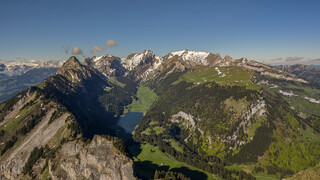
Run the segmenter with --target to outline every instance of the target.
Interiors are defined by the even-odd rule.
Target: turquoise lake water
[[[142,118],[143,117],[143,113],[139,112],[129,112],[124,115],[124,116],[120,118],[117,124],[118,125],[125,129],[127,133],[132,133],[134,130],[136,126]]]

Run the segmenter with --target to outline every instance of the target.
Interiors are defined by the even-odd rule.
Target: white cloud
[[[284,59],[282,58],[274,58],[276,59],[271,59],[271,61],[279,61]]]
[[[100,51],[104,51],[104,49],[103,49],[98,46],[93,46],[92,51],[91,49],[91,53],[94,53]]]
[[[75,55],[83,55],[83,51],[77,46],[75,46],[72,50],[72,54]]]
[[[106,42],[106,46],[109,47],[115,46],[119,44],[113,40],[109,40]]]
[[[294,56],[296,57],[287,57],[286,60],[288,62],[295,61],[299,61],[304,59],[304,57],[300,57]]]

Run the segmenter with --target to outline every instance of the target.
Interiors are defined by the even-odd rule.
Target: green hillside
[[[142,144],[147,143],[158,146],[163,151],[180,161],[186,162],[204,170],[210,167],[211,172],[215,172],[224,178],[246,176],[243,172],[250,173],[257,177],[273,178],[288,177],[299,171],[312,167],[320,160],[320,153],[316,150],[320,149],[319,133],[313,130],[314,126],[306,123],[289,104],[274,91],[254,83],[250,80],[255,73],[244,70],[239,67],[219,67],[219,74],[215,67],[197,67],[183,74],[172,74],[160,81],[151,83],[151,87],[168,87],[157,92],[159,97],[142,119],[135,131],[134,138]],[[221,173],[219,167],[234,166],[251,167],[247,169],[230,169]],[[192,162],[191,157],[198,160]],[[307,90],[312,96],[312,90]],[[207,163],[207,167],[200,166]],[[173,82],[170,86],[167,82]],[[221,77],[222,73],[226,75]]]

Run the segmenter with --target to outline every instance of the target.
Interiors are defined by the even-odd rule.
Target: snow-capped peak
[[[176,55],[179,56],[183,56],[181,55],[187,51],[188,50],[183,50],[179,51],[168,53],[174,56]]]
[[[186,50],[188,49],[184,50],[173,52],[168,53],[167,57],[168,59],[174,57],[174,56],[178,56],[184,61],[188,61],[193,62],[197,64],[208,65],[207,57],[208,57],[210,53],[208,52],[203,52],[191,50]]]
[[[142,62],[143,62],[147,59],[151,58],[151,59],[155,58],[156,60],[155,54],[150,50],[144,50],[140,53],[134,53],[129,55],[126,59],[122,59],[123,66],[130,70],[137,66]]]
[[[113,56],[109,54],[105,54],[107,55],[103,55],[98,57],[93,58],[93,61],[96,62],[103,58],[107,57],[111,57]]]

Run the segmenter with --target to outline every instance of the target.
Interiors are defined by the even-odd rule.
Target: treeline
[[[19,93],[15,96],[4,102],[0,104],[1,109],[0,114],[0,122],[4,120],[4,118],[7,114],[9,112],[13,110],[13,106],[24,96],[25,96],[27,92],[32,93],[36,91],[38,89],[35,87],[30,87],[29,89]]]
[[[194,152],[187,148],[188,147],[183,146],[183,153],[180,152],[173,148],[169,143],[165,142],[159,137],[158,137],[153,134],[152,135],[144,136],[135,136],[135,140],[143,144],[143,143],[147,142],[155,146],[158,146],[159,150],[165,153],[169,154],[177,160],[180,161],[184,162],[198,168],[212,173],[221,177],[225,179],[238,179],[236,178],[243,179],[256,179],[250,174],[245,173],[247,172],[241,171],[229,170],[225,168],[227,164],[219,158],[214,156],[204,156],[197,154],[199,153]]]
[[[24,174],[30,173],[28,174],[31,175],[31,171],[33,166],[39,158],[43,156],[44,154],[44,149],[42,147],[38,148],[39,147],[35,147],[31,153],[22,171],[23,175]]]
[[[113,142],[113,144],[120,152],[128,157],[130,157],[130,154],[128,150],[126,145],[125,144],[120,138],[108,135],[100,135],[103,137]]]
[[[1,151],[1,155],[2,155],[9,149],[14,146],[14,145],[17,141],[17,137],[16,136],[12,136],[10,140],[5,143],[3,149]]]
[[[260,95],[257,91],[248,90],[244,87],[236,86],[221,86],[213,82],[202,85],[195,86],[191,83],[188,83],[183,81],[167,90],[164,94],[159,97],[156,104],[149,110],[139,123],[139,125],[136,130],[137,132],[141,133],[149,127],[151,130],[155,123],[150,124],[151,121],[156,122],[158,126],[163,127],[164,130],[163,135],[169,135],[183,144],[185,139],[192,133],[197,136],[198,141],[191,144],[186,143],[188,147],[199,153],[197,149],[202,149],[203,141],[202,135],[197,131],[191,132],[180,125],[179,123],[174,130],[170,129],[173,123],[169,121],[172,115],[180,111],[182,111],[192,115],[196,118],[201,119],[200,121],[196,121],[196,125],[204,132],[211,133],[207,135],[216,136],[217,134],[224,136],[232,135],[235,129],[238,125],[238,123],[231,124],[230,121],[232,114],[226,111],[223,105],[223,103],[226,99],[231,98],[235,101],[240,100],[248,102],[256,102]],[[246,140],[244,135],[238,137]]]
[[[114,114],[114,116],[118,118],[119,116],[123,114],[124,108],[126,106],[132,103],[132,98],[135,98],[135,94],[137,93],[137,83],[130,79],[125,77],[117,77],[116,80],[126,85],[123,87],[121,87],[113,83],[110,91],[99,96],[99,102],[105,106],[107,107],[107,111],[110,113]]]
[[[211,82],[196,86],[192,83],[188,83],[183,81],[175,85],[170,84],[178,78],[180,74],[176,73],[169,76],[163,80],[158,84],[150,84],[155,89],[158,95],[160,95],[157,102],[147,113],[142,119],[136,129],[134,137],[136,141],[143,143],[147,142],[153,145],[157,145],[161,151],[169,154],[179,161],[185,162],[193,166],[215,174],[226,179],[236,178],[247,179],[254,179],[253,176],[242,171],[229,170],[224,167],[228,163],[215,156],[207,156],[207,153],[202,149],[205,139],[199,131],[191,131],[181,125],[181,123],[175,124],[170,121],[171,116],[180,111],[192,114],[196,118],[202,119],[196,124],[203,132],[212,133],[207,135],[215,136],[218,134],[222,136],[231,135],[238,124],[228,124],[230,113],[226,112],[222,104],[226,99],[231,98],[236,101],[243,100],[249,103],[257,101],[260,97],[259,92],[254,90],[248,90],[244,87],[240,86],[221,86],[213,82]],[[179,142],[181,148],[183,149],[183,153],[179,152],[168,143],[163,140],[172,139]],[[156,126],[163,127],[163,132],[158,134],[152,129]],[[185,142],[191,133],[194,140]],[[148,135],[144,132],[146,128],[150,129]],[[246,136],[240,134],[239,137],[245,140]]]
[[[155,171],[154,180],[191,180],[191,178],[187,177],[182,173],[178,172],[166,171],[159,171],[157,170]]]
[[[35,147],[32,151],[29,157],[22,170],[23,175],[24,174],[29,174],[33,179],[36,177],[33,177],[32,169],[35,164],[38,160],[42,158],[45,159],[45,163],[41,170],[41,173],[45,172],[44,171],[48,166],[49,159],[53,158],[54,157],[57,150],[60,149],[61,145],[67,141],[65,141],[61,140],[60,145],[57,147],[51,150],[47,144],[43,147],[41,145],[40,149],[39,147]]]
[[[10,140],[6,141],[4,146],[1,150],[1,155],[2,155],[9,149],[14,146],[14,145],[17,141],[19,137],[23,136],[28,133],[41,121],[42,117],[46,114],[46,110],[42,110],[40,107],[40,105],[37,105],[30,113],[26,115],[24,119],[29,119],[23,124],[26,124],[14,132],[10,132],[7,138]],[[5,131],[1,131],[3,135],[2,136],[6,135],[5,134]],[[19,122],[22,123],[23,121]]]
[[[165,71],[159,76],[155,79],[154,79],[150,82],[149,83],[149,87],[159,96],[163,95],[169,88],[175,86],[171,84],[180,78],[179,77],[183,75],[186,72],[177,72],[173,73],[168,76],[166,75],[170,70],[170,68],[169,68]]]
[[[67,128],[71,130],[70,136],[73,138],[75,138],[80,134],[82,133],[81,127],[79,125],[76,121],[77,120],[73,117],[70,118],[70,117],[67,118],[71,119],[71,122],[72,123],[68,124]]]
[[[315,128],[313,129],[319,133],[320,133],[320,116],[313,115],[309,115],[304,121],[304,122],[313,128]]]
[[[28,133],[40,122],[42,118],[46,113],[46,111],[42,110],[38,105],[38,108],[36,107],[32,114],[28,115],[25,119],[29,119],[26,124],[26,125],[23,126],[23,127],[18,130],[17,129],[17,134],[19,134],[24,135]]]

